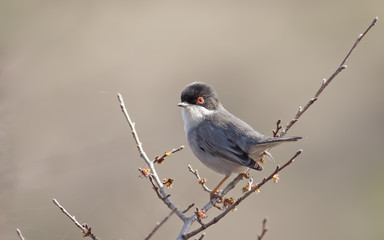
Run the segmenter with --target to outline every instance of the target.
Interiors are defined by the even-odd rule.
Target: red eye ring
[[[197,100],[198,105],[199,104],[203,104],[204,102],[204,98],[202,97],[198,97]]]

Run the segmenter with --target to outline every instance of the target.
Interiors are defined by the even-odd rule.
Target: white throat
[[[190,129],[196,126],[200,123],[209,115],[213,113],[213,110],[209,110],[203,107],[195,105],[189,105],[187,106],[182,108],[182,115],[184,122],[184,128],[186,132],[187,133],[188,133]]]

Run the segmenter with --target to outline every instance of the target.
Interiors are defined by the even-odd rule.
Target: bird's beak
[[[186,102],[182,102],[177,104],[179,105],[177,106],[182,107],[187,107],[189,104]]]

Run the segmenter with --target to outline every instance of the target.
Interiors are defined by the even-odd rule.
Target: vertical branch
[[[126,109],[122,95],[118,92],[117,97],[120,103],[121,109],[128,123],[140,154],[140,155],[144,160],[151,172],[150,179],[156,192],[158,196],[170,209],[175,211],[176,215],[184,222],[187,218],[176,206],[170,199],[169,195],[167,195],[164,189],[163,184],[158,175],[154,166],[154,162],[150,160],[144,151],[135,128],[135,124],[132,121]],[[175,152],[179,151],[184,148],[181,147],[172,151]],[[153,184],[152,178],[155,180],[157,187]]]
[[[147,155],[144,151],[142,144],[139,139],[138,135],[135,128],[135,124],[131,119],[126,109],[122,95],[118,92],[117,96],[120,103],[121,109],[128,123],[131,130],[131,132],[135,141],[141,157],[142,157],[150,169],[152,173],[157,185],[162,189],[163,185],[154,167],[154,166],[153,162],[149,159]]]
[[[260,235],[258,235],[258,240],[262,240],[262,239],[265,235],[268,230],[266,227],[266,224],[267,220],[265,217],[262,224],[262,231]]]

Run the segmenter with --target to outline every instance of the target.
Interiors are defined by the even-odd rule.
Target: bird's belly
[[[206,166],[212,170],[220,174],[227,176],[244,172],[248,169],[248,167],[240,165],[240,164],[233,163],[223,158],[213,156],[198,148],[197,149],[193,147],[192,146],[192,150],[197,158]]]

